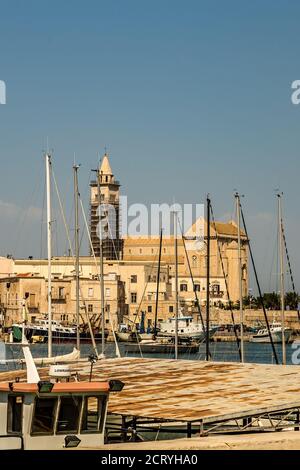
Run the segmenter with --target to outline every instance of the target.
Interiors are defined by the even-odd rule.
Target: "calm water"
[[[258,344],[247,342],[244,344],[245,356],[245,362],[262,363],[275,363],[270,344]],[[215,361],[222,361],[239,362],[239,356],[235,342],[225,342],[223,343],[210,343],[211,360]],[[11,345],[2,343],[0,351],[0,371],[19,368],[20,365],[13,363],[6,364],[2,361],[16,359],[23,358],[22,350],[18,344]],[[197,353],[188,353],[179,355],[179,359],[201,360],[205,360],[205,344],[201,344]],[[286,347],[287,364],[295,364],[295,354],[300,364],[300,343],[299,346],[299,353],[297,357],[297,350],[290,343]],[[72,352],[74,344],[53,344],[53,355],[60,355]],[[47,357],[47,344],[35,344],[31,346],[31,350],[34,357]],[[141,357],[136,354],[127,354],[125,343],[120,343],[119,347],[122,357]],[[113,343],[107,343],[105,353],[109,357],[115,357],[115,347]],[[85,344],[81,346],[81,356],[86,357],[93,352],[90,345]],[[143,357],[172,358],[174,354],[143,354]],[[281,345],[275,345],[279,360],[281,363],[282,357]],[[98,349],[100,353],[101,345],[98,345]]]

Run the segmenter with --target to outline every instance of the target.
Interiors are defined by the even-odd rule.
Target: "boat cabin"
[[[51,382],[39,381],[38,383],[6,382],[0,383],[0,450],[11,450],[21,449],[30,450],[50,450],[74,447],[91,448],[96,448],[104,444],[104,435],[109,393],[113,391],[120,391],[123,387],[123,383],[119,381],[99,382]]]

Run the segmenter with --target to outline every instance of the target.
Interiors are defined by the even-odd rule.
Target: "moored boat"
[[[110,392],[122,390],[124,384],[117,380],[99,382],[71,381],[71,375],[67,366],[56,366],[56,379],[41,381],[28,346],[23,347],[27,370],[27,382],[0,382],[0,450],[55,450],[71,448],[99,448],[104,444],[105,426],[109,396]],[[58,377],[65,377],[66,382],[58,381]]]
[[[282,343],[282,327],[281,323],[277,322],[274,321],[270,326],[270,330],[273,343]],[[261,328],[250,339],[251,342],[262,343],[270,343],[271,341],[268,330],[267,328]],[[284,331],[284,335],[285,343],[289,343],[292,333],[292,329],[285,326]]]
[[[206,333],[203,329],[202,324],[194,321],[192,316],[188,316],[180,315],[178,318],[178,338],[181,339],[194,340],[200,342],[204,341],[206,337]],[[158,334],[159,337],[164,337],[175,338],[175,325],[176,321],[175,317],[172,317],[167,320],[160,323],[160,330]],[[211,338],[217,330],[218,326],[214,325],[209,328],[209,337]]]
[[[49,323],[47,319],[43,319],[41,320],[37,320],[33,323],[26,323],[25,332],[26,339],[30,342],[35,342],[48,343]],[[57,321],[52,320],[52,343],[59,343],[76,342],[76,327],[68,326],[64,326]],[[22,333],[22,323],[16,323],[12,325],[14,342],[18,342],[21,341]],[[91,342],[91,336],[89,332],[84,331],[80,331],[80,343],[87,343]],[[94,338],[96,342],[100,342],[102,338],[101,332],[94,332]],[[105,330],[105,338],[108,338],[108,330]]]

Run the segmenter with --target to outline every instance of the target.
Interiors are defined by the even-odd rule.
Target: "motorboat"
[[[178,339],[184,339],[194,340],[200,342],[204,341],[206,337],[206,333],[203,329],[202,324],[194,321],[192,316],[179,315],[178,320]],[[176,318],[172,317],[167,320],[160,323],[160,330],[158,334],[159,337],[168,337],[175,338],[175,332]],[[216,325],[209,328],[209,338],[211,338],[216,331],[218,327]]]
[[[273,343],[282,343],[282,326],[280,322],[276,322],[274,320],[270,326],[270,330]],[[268,330],[265,326],[264,328],[259,329],[256,334],[253,335],[250,339],[251,342],[262,343],[269,343],[271,342]],[[285,326],[284,331],[284,337],[285,343],[288,343],[291,337],[292,333],[292,329]]]
[[[109,395],[112,392],[122,390],[124,384],[118,380],[98,381],[81,381],[73,380],[68,365],[55,365],[50,367],[50,380],[41,380],[28,345],[24,345],[23,349],[27,372],[27,380],[23,382],[19,381],[0,382],[0,450],[55,450],[72,448],[99,449],[104,443],[105,427]]]

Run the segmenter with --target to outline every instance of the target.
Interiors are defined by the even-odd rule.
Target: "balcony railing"
[[[210,297],[213,298],[222,298],[224,295],[224,291],[220,291],[218,292],[210,292]]]
[[[64,294],[61,295],[57,294],[53,294],[52,297],[52,301],[55,302],[66,302],[66,295]]]

